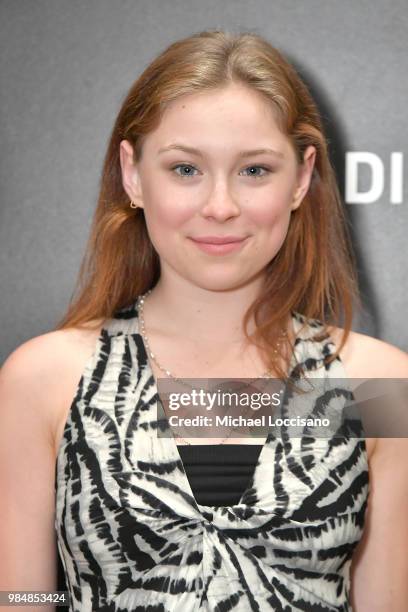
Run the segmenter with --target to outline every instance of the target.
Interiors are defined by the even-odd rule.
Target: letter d
[[[346,174],[345,197],[346,202],[352,204],[364,204],[371,203],[379,199],[384,190],[384,169],[383,164],[379,156],[373,153],[367,152],[346,152]],[[368,191],[358,192],[358,164],[362,163],[368,164],[371,169],[371,186]]]

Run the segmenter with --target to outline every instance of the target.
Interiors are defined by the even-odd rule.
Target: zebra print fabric
[[[55,526],[58,546],[70,595],[70,612],[172,612],[212,611],[307,612],[351,611],[349,571],[353,552],[362,535],[369,486],[367,458],[364,437],[288,438],[268,433],[253,474],[238,504],[230,507],[207,507],[196,502],[173,437],[157,437],[157,387],[138,328],[137,303],[120,311],[105,324],[79,382],[64,429],[56,464],[56,503]],[[317,320],[309,320],[301,334],[302,314],[291,313],[297,337],[291,364],[292,379],[301,364],[308,377],[346,378],[340,358],[327,365],[326,360],[335,347],[328,336],[321,342],[311,338],[322,327]],[[317,405],[318,397],[309,410]]]

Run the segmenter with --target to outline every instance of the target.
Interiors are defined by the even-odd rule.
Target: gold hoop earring
[[[130,207],[136,209],[138,206],[137,202],[136,204],[132,199],[130,202]]]

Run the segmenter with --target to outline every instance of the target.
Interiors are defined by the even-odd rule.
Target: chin
[[[230,291],[234,290],[246,285],[249,279],[240,277],[235,279],[222,277],[217,278],[214,274],[207,278],[190,278],[188,279],[191,283],[204,290],[217,292]]]

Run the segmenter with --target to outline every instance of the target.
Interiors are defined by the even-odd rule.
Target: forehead
[[[289,145],[288,140],[279,127],[273,105],[258,92],[246,86],[238,84],[231,84],[221,89],[185,94],[170,102],[166,107],[158,125],[146,138],[146,145],[157,146],[162,146],[174,138],[192,141],[196,144],[205,145],[206,141],[222,140],[228,138],[228,142],[237,140],[242,148],[242,139],[250,140],[254,146],[259,146],[262,138],[263,144],[270,139],[284,147]]]

